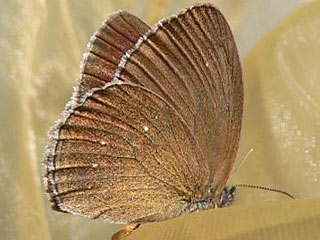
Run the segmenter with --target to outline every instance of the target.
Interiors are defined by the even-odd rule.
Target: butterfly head
[[[222,192],[220,196],[216,201],[218,207],[225,207],[231,205],[233,203],[236,192],[236,188],[237,187],[233,186],[229,188],[225,187]]]
[[[220,208],[228,206],[232,204],[233,203],[236,191],[236,188],[237,187],[233,186],[229,188],[225,187],[220,195],[214,195],[216,194],[210,192],[210,189],[208,189],[209,193],[205,196],[198,198],[191,199],[187,204],[186,209],[185,207],[184,212],[188,213],[189,212],[194,212],[215,208]]]

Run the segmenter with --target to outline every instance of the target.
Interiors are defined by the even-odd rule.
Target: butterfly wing
[[[168,102],[150,91],[137,85],[127,84],[111,84],[104,89],[97,90],[82,104],[66,113],[65,117],[50,131],[50,142],[46,159],[46,186],[52,203],[55,209],[92,218],[97,218],[120,223],[157,221],[180,215],[185,207],[186,201],[192,194],[203,189],[209,178],[209,169],[195,140],[189,129],[181,117]]]
[[[116,74],[119,80],[138,84],[150,89],[168,101],[183,118],[196,138],[210,167],[210,181],[213,188],[220,193],[225,185],[235,159],[239,143],[243,106],[243,88],[241,67],[237,50],[230,27],[219,10],[210,4],[198,4],[176,15],[161,21],[139,40],[136,45],[123,56]]]
[[[114,20],[109,20],[104,27],[108,34],[103,35],[104,30],[99,30],[93,38],[83,62],[81,79],[73,100],[65,112],[64,117],[53,127],[45,160],[46,172],[45,180],[50,198],[54,207],[58,210],[95,218],[121,223],[157,221],[179,215],[185,206],[185,201],[193,194],[201,195],[205,185],[210,181],[218,193],[224,186],[233,163],[238,146],[242,116],[243,94],[240,63],[234,41],[228,25],[219,11],[210,4],[201,4],[188,9],[177,15],[162,21],[149,31],[147,25],[131,15],[114,16]],[[136,33],[123,36],[123,24]],[[135,19],[134,27],[127,21],[123,21],[122,17]],[[131,37],[133,41],[125,41]],[[115,41],[107,41],[107,37]]]
[[[77,88],[74,94],[75,101],[80,102],[84,100],[86,94],[92,90],[92,89],[101,87],[112,80],[121,58],[127,50],[131,49],[139,38],[151,28],[140,19],[129,13],[124,11],[118,11],[118,12],[109,17],[103,24],[103,25],[91,38],[88,44],[87,51],[82,59],[80,80]]]

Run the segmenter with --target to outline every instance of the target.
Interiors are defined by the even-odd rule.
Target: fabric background
[[[242,60],[245,86],[245,107],[240,147],[235,167],[242,165],[231,177],[229,183],[247,183],[280,188],[290,192],[300,199],[316,199],[312,200],[285,204],[288,199],[278,194],[250,189],[239,189],[235,205],[216,214],[231,220],[238,219],[236,222],[226,220],[214,222],[214,226],[230,224],[229,233],[219,235],[224,239],[242,239],[243,234],[250,234],[277,224],[290,228],[292,221],[303,217],[306,226],[310,226],[313,220],[320,221],[320,199],[320,70],[319,66],[320,58],[320,1],[294,0],[218,0],[213,2],[221,10],[231,25]],[[48,129],[59,116],[71,94],[72,88],[78,78],[80,60],[90,36],[100,27],[102,21],[119,8],[134,13],[150,25],[191,5],[192,1],[186,0],[138,0],[132,1],[126,0],[62,1],[35,0],[13,1],[0,0],[0,193],[0,239],[109,239],[112,234],[124,226],[115,225],[55,212],[51,210],[44,192],[41,175],[41,163]],[[260,214],[271,214],[271,224],[266,222],[258,225],[247,209],[261,209]],[[286,216],[282,222],[272,224],[272,215],[274,207],[279,205],[288,206],[285,211]],[[301,208],[310,209],[310,215],[300,215]],[[244,157],[252,147],[253,153],[243,162]],[[268,234],[266,230],[257,234]],[[187,227],[184,231],[194,231]],[[244,223],[242,227],[235,223]]]

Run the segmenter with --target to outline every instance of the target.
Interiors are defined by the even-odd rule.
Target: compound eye
[[[234,195],[236,191],[236,187],[234,186],[232,186],[229,191],[230,194]]]

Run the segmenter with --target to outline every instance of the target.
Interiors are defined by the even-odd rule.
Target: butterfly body
[[[232,204],[234,200],[235,193],[235,189],[236,188],[233,187],[229,188],[224,188],[222,193],[220,194],[222,195],[214,196],[213,194],[209,194],[212,196],[200,197],[202,198],[197,198],[187,201],[187,205],[183,212],[188,213],[211,209],[216,208],[220,208],[228,206]]]

